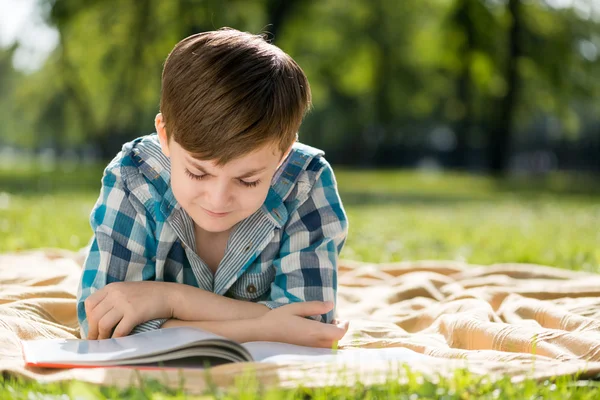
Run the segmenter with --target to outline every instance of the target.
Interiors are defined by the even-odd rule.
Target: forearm
[[[175,283],[167,283],[170,293],[169,297],[173,313],[173,318],[186,321],[224,321],[248,319],[260,317],[270,310],[266,305],[243,301],[229,298],[188,285]]]
[[[259,323],[254,319],[231,320],[223,321],[185,321],[174,319],[170,319],[163,324],[161,328],[167,328],[183,326],[199,328],[212,333],[234,340],[241,343],[255,341],[263,341],[271,339],[265,335],[265,331],[260,329]]]

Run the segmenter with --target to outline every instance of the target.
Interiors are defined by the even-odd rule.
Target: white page
[[[49,339],[22,341],[26,361],[36,363],[69,363],[118,360],[137,358],[170,351],[195,342],[207,340],[211,342],[224,340],[219,336],[196,328],[184,327],[176,327],[150,331],[124,337],[98,340],[62,339]]]
[[[368,349],[345,349],[335,351],[331,349],[321,348],[314,348],[281,343],[263,342],[252,342],[242,345],[248,349],[256,361],[271,363],[300,362],[320,362],[343,363],[365,363],[381,361],[436,361],[434,357],[428,356],[414,351],[407,348],[398,347],[392,348]]]
[[[64,339],[49,339],[22,341],[26,362],[43,364],[80,364],[109,363],[113,361],[149,357],[157,354],[170,353],[194,343],[203,342],[207,345],[222,343],[225,338],[197,328],[185,327],[177,327],[151,331],[114,339],[94,340]],[[315,348],[275,342],[251,342],[241,345],[247,349],[256,361],[273,363],[284,362],[330,362],[339,363],[366,362],[380,360],[414,361],[419,360],[435,360],[435,358],[404,348],[364,349],[352,349],[335,351],[324,348]]]
[[[333,349],[307,347],[290,344],[275,342],[267,342],[262,341],[258,342],[249,342],[242,344],[250,353],[255,361],[262,361],[270,357],[281,355],[317,356],[325,356],[334,354]]]

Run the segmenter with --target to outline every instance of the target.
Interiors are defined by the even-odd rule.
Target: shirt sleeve
[[[260,302],[271,309],[290,303],[308,301],[331,301],[336,303],[337,283],[337,266],[339,255],[346,240],[348,229],[348,221],[338,191],[333,171],[330,166],[324,159],[320,159],[325,165],[307,197],[290,215],[282,235],[279,255],[273,262],[276,269],[276,276],[271,286],[270,299]],[[328,313],[313,318],[319,321],[329,323],[334,320],[335,308]]]
[[[129,192],[122,178],[122,170],[119,165],[109,166],[105,171],[102,181],[100,196],[91,213],[90,222],[94,234],[84,265],[77,296],[77,314],[82,338],[87,338],[88,330],[88,323],[85,311],[84,302],[90,295],[112,282],[154,280],[155,276],[155,259],[153,253],[156,247],[153,231],[153,221],[141,202]],[[135,327],[131,333],[135,333],[159,328],[167,319],[147,321]]]

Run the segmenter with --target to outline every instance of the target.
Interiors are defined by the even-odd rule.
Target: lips
[[[209,215],[213,217],[223,217],[229,214],[230,212],[219,213],[208,210],[203,208],[204,211]]]

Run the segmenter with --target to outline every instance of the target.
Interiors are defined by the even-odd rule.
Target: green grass
[[[600,187],[592,177],[577,177],[561,174],[542,179],[495,180],[485,177],[460,174],[423,174],[414,172],[337,170],[340,191],[350,220],[350,234],[341,257],[374,262],[426,259],[449,259],[484,264],[500,262],[524,262],[546,264],[570,269],[600,272]],[[86,218],[98,195],[101,167],[64,168],[57,173],[26,168],[16,171],[0,170],[0,252],[48,246],[78,250],[92,235]],[[402,384],[392,377],[386,384],[366,388],[359,385],[347,388],[299,389],[258,393],[256,387],[243,385],[222,392],[214,390],[202,398],[349,398],[493,398],[600,399],[600,382],[579,381],[574,377],[561,378],[555,381],[511,383],[509,378],[493,384],[460,370],[454,378],[434,384],[408,372],[409,381]],[[183,392],[166,390],[157,381],[123,391],[112,388],[100,388],[78,382],[47,385],[9,379],[0,382],[0,398],[184,398]]]
[[[422,259],[447,259],[484,264],[507,262],[538,263],[576,270],[600,272],[600,202],[600,193],[592,179],[571,179],[558,175],[544,181],[523,180],[497,181],[487,178],[462,175],[428,175],[390,171],[376,172],[361,172],[343,171],[338,174],[338,182],[350,221],[350,235],[342,257],[366,261],[392,261]]]
[[[436,383],[424,379],[419,374],[411,372],[407,366],[397,374],[405,377],[404,382],[400,382],[391,375],[382,384],[367,386],[360,384],[349,386],[341,385],[336,387],[312,388],[300,387],[286,390],[276,389],[260,389],[250,374],[239,379],[234,386],[225,391],[214,387],[204,394],[192,396],[179,389],[167,389],[157,380],[146,380],[143,387],[132,387],[125,389],[110,387],[100,387],[76,381],[46,384],[14,379],[4,380],[0,379],[0,398],[20,400],[41,399],[47,400],[52,399],[151,399],[233,399],[256,400],[294,399],[303,400],[310,398],[319,400],[338,399],[400,399],[413,400],[418,398],[427,399],[561,399],[577,399],[596,400],[600,391],[600,382],[592,381],[578,381],[569,377],[559,377],[553,381],[547,380],[540,382],[526,380],[519,384],[513,384],[508,376],[494,382],[485,378],[475,376],[463,369],[457,369],[452,377],[440,377]]]
[[[85,245],[92,235],[88,220],[91,209],[99,193],[102,168],[98,166],[78,168],[65,166],[57,171],[41,171],[30,166],[17,170],[0,170],[0,252],[45,247],[57,247],[69,249],[78,249]]]

